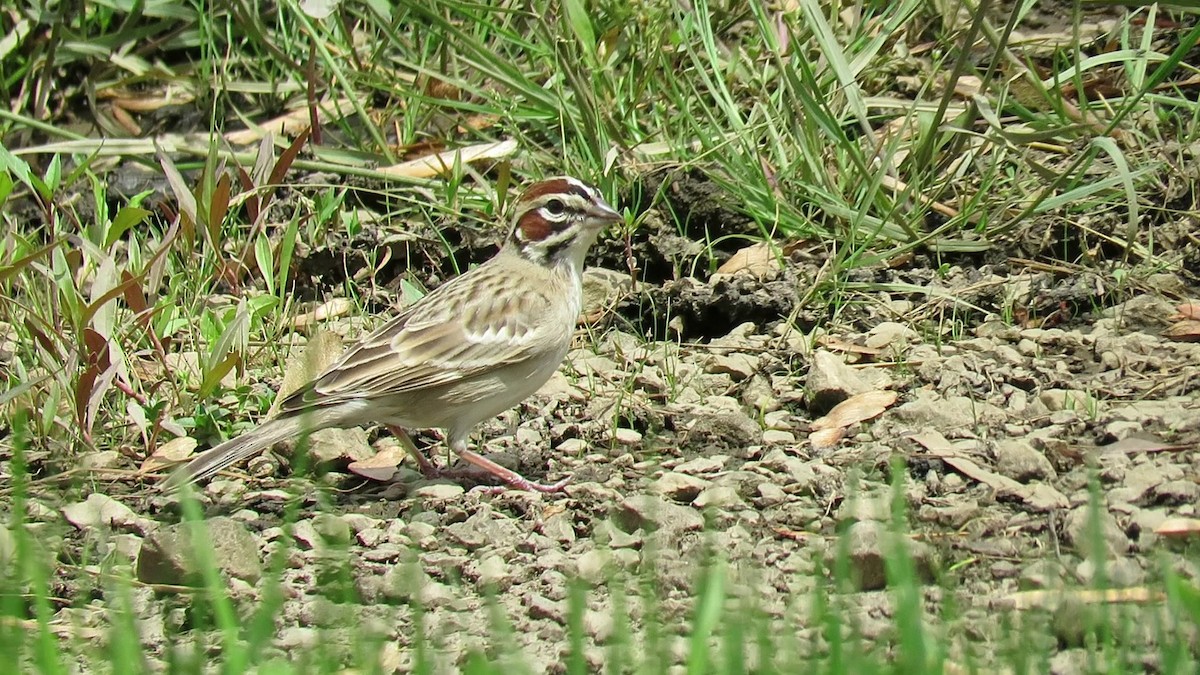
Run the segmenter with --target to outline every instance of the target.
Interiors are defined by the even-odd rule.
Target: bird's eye
[[[560,199],[550,199],[545,205],[546,212],[551,215],[555,216],[562,215],[565,210],[565,205]]]

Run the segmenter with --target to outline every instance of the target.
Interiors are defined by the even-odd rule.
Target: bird
[[[549,485],[535,482],[468,449],[467,441],[475,426],[515,406],[540,388],[558,369],[570,346],[582,304],[581,280],[586,253],[603,229],[624,219],[594,187],[567,175],[534,182],[512,203],[510,231],[499,251],[491,259],[442,284],[356,343],[314,379],[282,399],[276,413],[251,430],[198,454],[168,478],[170,489],[201,481],[280,442],[326,428],[343,428],[380,424],[392,430],[416,461],[423,474],[432,477],[443,474],[410,442],[407,429],[442,429],[447,446],[464,461],[500,480],[504,487],[547,493],[562,491],[570,477]]]

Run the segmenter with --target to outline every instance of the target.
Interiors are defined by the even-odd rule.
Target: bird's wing
[[[483,267],[445,284],[353,346],[310,385],[294,393],[281,404],[280,413],[293,412],[314,406],[328,406],[350,399],[368,399],[450,384],[534,357],[547,341],[542,332],[555,329],[549,288],[515,284],[501,269]]]

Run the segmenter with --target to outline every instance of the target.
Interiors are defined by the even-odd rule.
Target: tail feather
[[[299,435],[301,430],[301,418],[297,416],[273,419],[246,433],[229,440],[206,451],[195,457],[187,464],[174,472],[168,480],[167,487],[172,490],[200,481],[277,443]]]

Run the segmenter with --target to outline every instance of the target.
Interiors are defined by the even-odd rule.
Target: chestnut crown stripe
[[[566,177],[547,180],[531,186],[518,200],[514,208],[515,225],[512,237],[518,245],[544,242],[548,243],[558,235],[570,239],[574,235],[568,234],[573,227],[581,223],[600,200],[596,192],[573,178]]]

